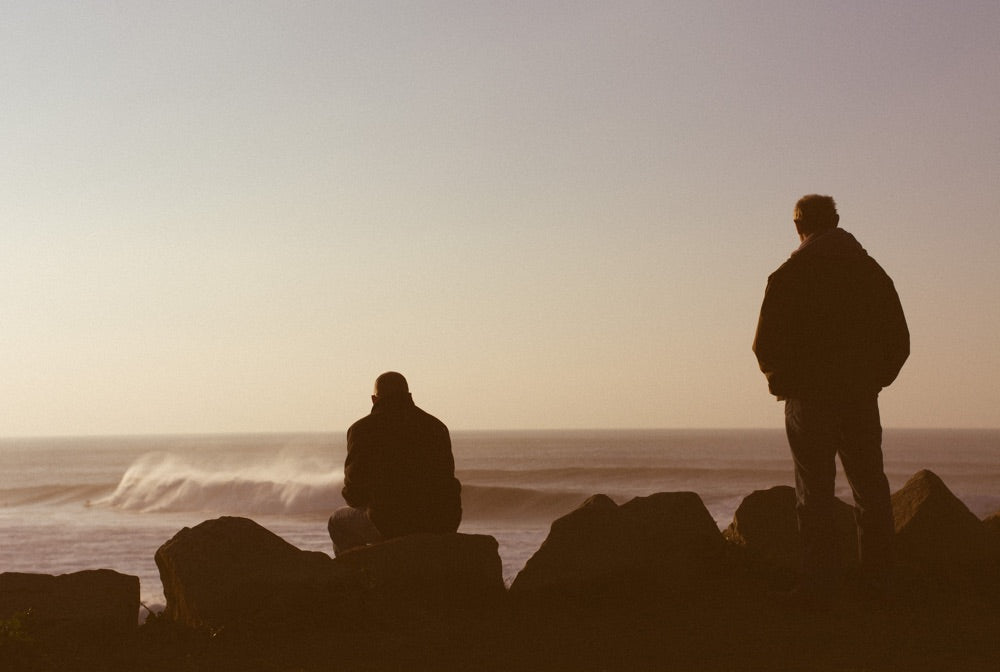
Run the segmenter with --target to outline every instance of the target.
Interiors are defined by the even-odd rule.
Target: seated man
[[[342,495],[348,506],[337,510],[329,520],[328,528],[336,555],[353,548],[408,534],[456,532],[461,520],[460,482],[454,477],[454,461],[448,429],[442,422],[414,405],[405,377],[395,372],[386,372],[377,378],[372,397],[373,407],[370,414],[354,423],[347,432],[347,448]]]

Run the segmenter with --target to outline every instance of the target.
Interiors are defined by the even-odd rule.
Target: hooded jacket
[[[902,308],[892,280],[851,234],[838,227],[810,236],[768,279],[753,346],[761,371],[765,374],[770,392],[779,398],[840,398],[862,394],[876,394],[894,381],[909,354],[909,334]]]
[[[462,515],[460,494],[461,485],[454,475],[454,461],[448,429],[441,421],[415,406],[408,394],[398,398],[377,399],[370,414],[354,423],[347,432],[347,457],[345,463],[343,497],[350,506],[367,509],[372,522],[385,538],[421,532],[440,533],[457,531]]]

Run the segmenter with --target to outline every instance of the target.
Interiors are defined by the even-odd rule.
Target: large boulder
[[[109,569],[98,569],[53,576],[44,574],[24,573],[0,573],[0,620],[28,612],[32,630],[42,636],[69,637],[75,636],[102,639],[120,637],[136,629],[139,615],[139,577],[119,573]]]
[[[1000,511],[985,518],[982,522],[988,544],[995,559],[1000,560]]]
[[[160,575],[166,602],[165,616],[186,625],[216,627],[235,622],[279,615],[293,615],[311,602],[320,604],[339,587],[332,559],[324,553],[302,551],[250,519],[236,517],[223,517],[203,522],[192,528],[185,527],[158,549],[154,556]]]
[[[426,609],[467,605],[494,599],[503,587],[497,544],[492,537],[464,535],[413,535],[348,553],[335,560],[320,552],[302,551],[248,518],[221,517],[180,531],[155,553],[167,603],[166,616],[187,625],[217,627],[243,622],[294,622],[333,619],[346,622],[392,622],[394,614],[412,613],[415,603]]]
[[[578,508],[554,522],[546,539],[515,579],[510,589],[511,595],[520,597],[549,595],[584,596],[610,591],[628,590],[680,592],[699,589],[720,568],[725,552],[725,543],[712,517],[697,494],[689,492],[674,492],[635,498],[620,506],[605,495],[596,495],[588,499]]]
[[[380,622],[408,620],[421,615],[450,612],[489,612],[502,600],[506,592],[497,542],[492,536],[457,534],[414,534],[350,551],[337,557],[334,563],[363,577],[363,608],[369,616]]]
[[[787,486],[777,486],[766,490],[754,491],[743,500],[734,515],[734,519],[724,533],[725,538],[732,543],[745,549],[750,556],[766,564],[789,570],[796,570],[800,567],[802,552],[796,514],[796,496],[794,488]],[[835,529],[842,567],[856,567],[858,563],[856,526],[852,507],[838,499],[834,515]]]
[[[997,582],[990,568],[987,528],[947,487],[937,475],[927,470],[922,470],[913,476],[892,498],[896,534],[895,549],[897,562],[919,568],[925,574],[953,587],[974,587]]]

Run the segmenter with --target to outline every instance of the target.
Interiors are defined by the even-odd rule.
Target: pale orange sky
[[[843,223],[895,278],[913,336],[913,356],[881,403],[886,426],[993,427],[1000,425],[1000,221],[1000,3],[985,2],[806,3],[787,1],[755,3],[689,2],[147,3],[7,3],[0,8],[2,235],[0,247],[0,436],[239,431],[339,431],[366,411],[373,377],[390,368],[407,374],[417,402],[456,428],[779,427],[783,419],[749,351],[766,277],[797,245],[790,212],[798,196],[817,191],[837,198]]]

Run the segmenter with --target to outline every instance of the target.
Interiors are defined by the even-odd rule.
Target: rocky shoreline
[[[892,497],[896,528],[896,567],[888,598],[873,600],[858,588],[852,509],[844,503],[837,522],[843,587],[828,611],[806,612],[782,598],[794,581],[799,553],[792,488],[776,487],[746,496],[728,529],[720,531],[695,492],[661,493],[619,504],[598,494],[553,523],[548,537],[508,588],[504,585],[495,538],[483,535],[413,535],[337,557],[298,549],[249,519],[224,517],[183,528],[155,554],[167,604],[138,627],[139,579],[103,569],[58,576],[0,573],[0,669],[7,670],[697,670],[1000,670],[1000,511],[980,522],[934,473],[922,470]]]

